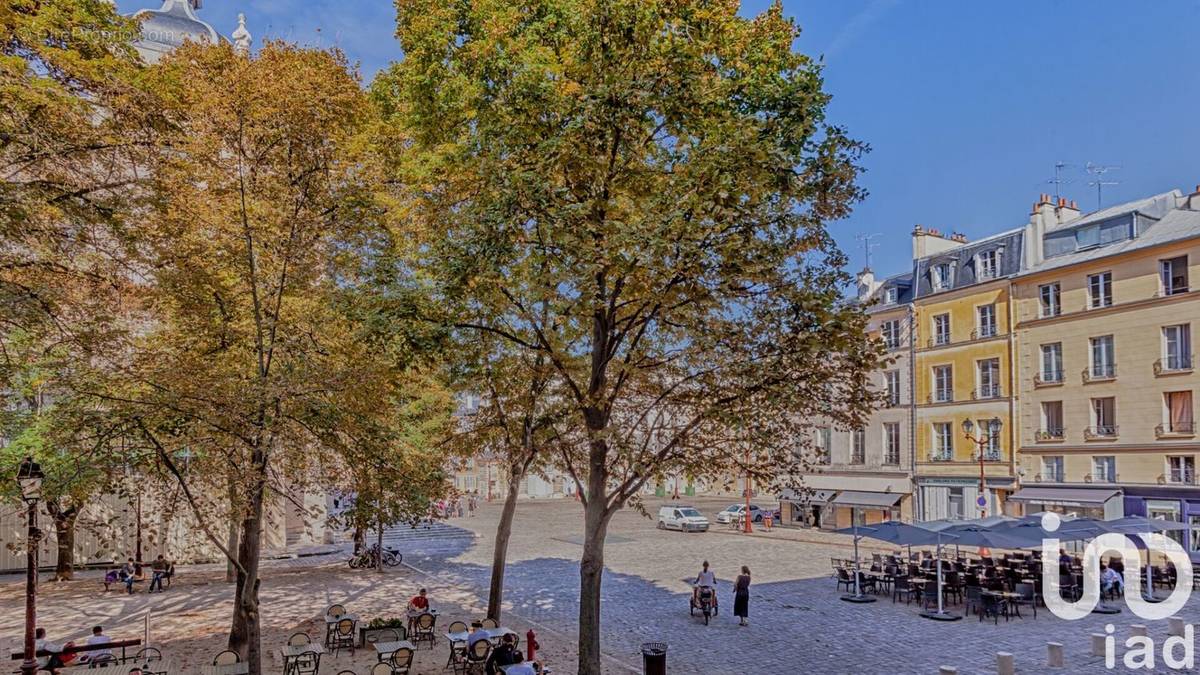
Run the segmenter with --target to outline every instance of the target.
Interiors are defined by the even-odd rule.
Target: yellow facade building
[[[1200,379],[1194,368],[1194,331],[1200,328],[1200,187],[1193,195],[1171,192],[1081,216],[1078,211],[1044,198],[1036,205],[1026,232],[1027,259],[1023,273],[1014,280],[1012,293],[1017,334],[1021,491],[1013,498],[1029,512],[1052,510],[1102,518],[1147,515],[1192,524],[1195,530],[1172,534],[1194,554],[1200,553],[1200,498],[1195,469],[1200,448],[1195,431],[1195,401]]]
[[[912,421],[916,456],[914,476],[918,519],[969,518],[1000,514],[1006,496],[1015,490],[1012,359],[1014,337],[1011,328],[1009,293],[1010,280],[1021,269],[1023,230],[1017,229],[970,243],[961,235],[948,236],[918,226],[914,231],[914,324],[916,335],[913,354],[915,403]]]

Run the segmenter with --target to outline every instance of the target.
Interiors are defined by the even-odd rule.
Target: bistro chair
[[[303,632],[297,632],[288,639],[287,646],[302,646],[311,644],[312,640],[308,634]]]
[[[412,638],[413,643],[418,645],[423,641],[429,641],[431,650],[435,647],[436,641],[434,631],[437,616],[429,613],[423,613],[417,617],[414,623],[414,632]]]
[[[237,652],[230,650],[225,650],[216,655],[212,662],[214,666],[224,666],[236,664],[240,662],[240,656]]]
[[[946,596],[952,596],[956,598],[960,604],[962,600],[963,587],[960,576],[957,572],[945,572],[943,578],[943,591]]]
[[[399,632],[394,628],[388,628],[370,632],[368,637],[364,640],[364,645],[374,645],[380,643],[397,642],[402,640]]]
[[[133,659],[138,662],[147,662],[162,661],[163,659],[161,651],[159,649],[152,647],[146,647],[139,650]]]
[[[335,656],[339,653],[341,649],[349,648],[353,656],[356,642],[355,635],[355,622],[347,618],[343,618],[338,621],[331,637],[331,646]]]
[[[481,620],[481,627],[484,629],[493,629],[499,627],[499,623],[494,619],[489,617]]]
[[[913,587],[910,583],[909,577],[905,576],[899,576],[894,579],[892,595],[892,602],[896,602],[897,597],[904,597],[907,606],[914,599],[914,595],[918,595],[921,591]]]
[[[89,668],[96,668],[117,665],[119,662],[116,656],[112,654],[102,654],[89,659]]]
[[[965,615],[969,616],[973,607],[977,614],[981,612],[982,602],[981,594],[983,590],[977,585],[967,584],[964,589],[964,611]]]
[[[393,675],[409,675],[414,659],[414,650],[407,648],[401,648],[392,653],[391,658],[391,666]]]
[[[492,648],[488,640],[481,639],[472,644],[468,649],[467,653],[465,673],[482,673],[487,660]]]
[[[981,593],[982,610],[979,614],[979,620],[983,621],[985,617],[992,616],[994,619],[994,623],[998,625],[998,618],[1002,613],[1008,623],[1009,617],[1007,605],[1001,596],[990,593]]]
[[[852,590],[854,583],[848,571],[843,568],[837,568],[837,589],[841,590],[844,585],[846,592]]]
[[[1009,603],[1015,610],[1016,616],[1021,617],[1019,606],[1026,605],[1032,607],[1034,617],[1036,620],[1037,608],[1037,599],[1034,584],[1028,583],[1016,583],[1014,591],[1019,597],[1009,599]]]
[[[340,604],[333,604],[326,610],[325,615],[332,618],[340,618],[348,613],[344,605]]]
[[[447,628],[447,632],[451,634],[462,633],[468,633],[468,627],[466,623],[457,619],[456,621],[451,622]]]
[[[371,667],[368,675],[393,675],[393,667],[390,661],[379,661]]]

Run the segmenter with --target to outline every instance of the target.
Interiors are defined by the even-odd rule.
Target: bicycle
[[[348,563],[352,569],[375,568],[379,566],[379,551],[377,546],[373,546],[351,557]],[[397,550],[385,547],[383,554],[383,565],[387,567],[395,567],[401,565],[404,556]]]

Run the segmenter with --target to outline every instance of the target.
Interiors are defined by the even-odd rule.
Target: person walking
[[[735,595],[734,600],[734,612],[735,616],[739,617],[739,625],[743,626],[747,625],[748,612],[749,590],[751,580],[750,571],[747,566],[742,566],[740,575],[736,578],[734,591]]]

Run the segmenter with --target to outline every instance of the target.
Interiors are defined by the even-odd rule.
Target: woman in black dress
[[[734,612],[735,616],[739,617],[739,625],[743,626],[747,625],[749,592],[749,588],[751,579],[750,574],[750,569],[746,566],[742,566],[741,573],[737,578],[735,584]]]

